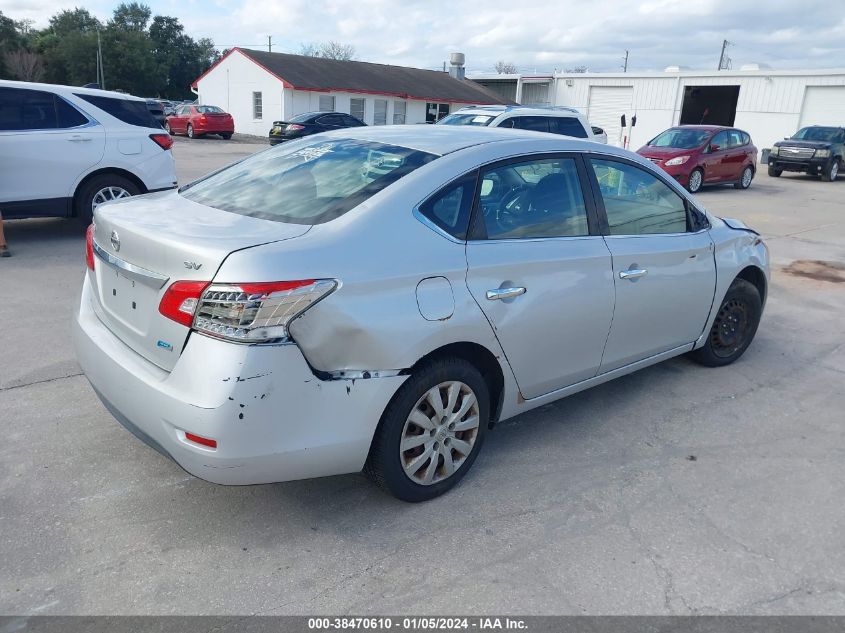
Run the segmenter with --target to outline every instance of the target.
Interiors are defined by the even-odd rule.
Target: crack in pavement
[[[0,387],[0,393],[30,386],[54,382],[84,375],[82,371],[71,374],[43,379],[21,384],[15,384],[5,387]]]

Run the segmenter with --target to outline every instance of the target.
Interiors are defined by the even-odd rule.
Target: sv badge
[[[187,260],[183,262],[184,266],[189,269],[198,270],[202,267],[202,263],[196,263],[198,262],[188,261]]]

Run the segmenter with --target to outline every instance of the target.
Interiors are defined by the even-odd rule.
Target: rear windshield
[[[808,127],[800,130],[791,137],[797,140],[831,142],[841,142],[841,138],[840,129],[832,127]]]
[[[190,200],[215,208],[248,216],[289,223],[313,225],[327,222],[342,215],[407,174],[436,158],[433,154],[396,146],[350,139],[323,140],[305,138],[264,151],[180,189],[181,195]]]
[[[205,105],[201,106],[197,106],[197,111],[202,114],[214,114],[225,113],[222,109],[216,106]]]
[[[438,122],[438,125],[459,125],[482,126],[486,126],[496,117],[490,115],[466,114],[454,113],[442,119]]]
[[[127,124],[140,127],[159,128],[159,124],[153,117],[145,102],[126,99],[87,94],[76,94],[76,96],[90,103],[114,117]]]
[[[665,131],[650,141],[647,145],[657,147],[665,147],[683,149],[692,149],[697,148],[703,145],[711,135],[712,131],[676,128]]]
[[[288,121],[294,123],[307,122],[319,115],[324,113],[318,112],[309,112],[307,113],[303,113],[290,118]]]

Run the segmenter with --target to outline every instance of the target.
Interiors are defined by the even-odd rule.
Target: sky
[[[629,52],[628,71],[661,70],[672,64],[715,71],[724,38],[730,42],[727,52],[735,69],[746,63],[763,63],[777,69],[839,68],[845,66],[845,3],[840,0],[577,0],[484,0],[480,1],[403,0],[149,0],[153,13],[178,17],[193,38],[208,37],[221,47],[266,48],[268,35],[272,37],[274,51],[297,53],[303,43],[333,40],[354,46],[358,60],[439,69],[453,51],[464,52],[468,72],[493,72],[496,61],[514,62],[520,72],[546,72],[584,66],[595,72],[620,72],[626,48]],[[0,12],[14,19],[33,19],[36,27],[45,27],[50,16],[62,9],[81,5],[102,19],[107,19],[118,2],[109,0],[0,0]]]

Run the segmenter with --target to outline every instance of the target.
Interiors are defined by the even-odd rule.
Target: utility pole
[[[628,60],[629,54],[629,50],[625,49],[625,53],[623,65],[623,73],[626,73],[627,71]]]
[[[268,35],[268,52],[272,52],[272,36],[270,35]]]
[[[725,55],[727,47],[731,44],[726,38],[723,42],[720,56],[719,63],[717,70],[729,68],[730,60]]]
[[[101,89],[105,89],[104,78],[104,72],[102,54],[101,46],[100,33],[99,29],[97,29],[97,77],[96,81],[100,86]]]

